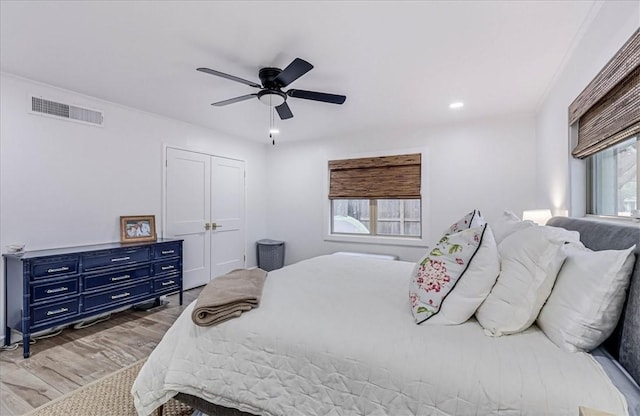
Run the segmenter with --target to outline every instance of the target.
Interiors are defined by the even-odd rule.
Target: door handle
[[[210,230],[211,226],[211,224],[207,223],[205,223],[205,230]]]
[[[222,228],[222,225],[219,225],[215,223],[212,223],[211,226],[213,230],[216,230],[218,228]]]

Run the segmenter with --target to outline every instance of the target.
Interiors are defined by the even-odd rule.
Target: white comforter
[[[487,337],[475,320],[456,326],[415,325],[411,314],[408,297],[408,280],[413,263],[337,255],[313,258],[270,273],[267,278],[260,307],[216,327],[197,327],[190,319],[193,303],[181,315],[146,362],[132,388],[138,414],[146,415],[179,392],[200,397],[210,402],[260,415],[536,415],[577,415],[579,405],[600,409],[619,415],[627,414],[625,400],[589,354],[564,352],[551,343],[536,326],[522,333],[498,338]]]

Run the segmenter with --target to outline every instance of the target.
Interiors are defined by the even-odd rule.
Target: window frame
[[[603,152],[610,149],[606,148],[592,155],[584,160],[585,168],[586,199],[585,216],[606,219],[612,219],[637,222],[640,218],[640,206],[636,204],[638,213],[627,216],[606,214],[600,214],[594,213],[597,204],[596,199],[596,185],[594,175],[598,173],[595,158]],[[626,139],[623,143],[635,138],[636,142],[636,198],[640,198],[640,134]]]
[[[429,192],[426,172],[429,160],[426,149],[422,147],[418,148],[405,148],[374,152],[351,154],[344,154],[330,155],[324,160],[325,164],[324,184],[323,191],[324,241],[375,245],[421,247],[428,247],[426,218],[430,208],[429,200],[425,197]],[[413,153],[421,153],[421,194],[420,201],[421,236],[419,237],[360,234],[332,233],[332,208],[331,199],[328,198],[329,192],[329,169],[325,168],[330,160],[391,156],[401,154],[410,154]]]

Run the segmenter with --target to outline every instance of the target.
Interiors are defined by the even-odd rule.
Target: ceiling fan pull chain
[[[272,145],[275,145],[275,140],[273,137],[274,131],[275,133],[275,129],[274,124],[275,126],[274,106],[270,105],[269,108],[269,138],[272,139]],[[270,102],[271,105],[271,98],[269,98]]]

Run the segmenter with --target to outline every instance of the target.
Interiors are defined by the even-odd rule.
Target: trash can
[[[257,242],[257,257],[258,267],[266,271],[271,271],[277,269],[282,268],[284,264],[285,245],[284,241],[280,241],[268,239],[263,239],[258,241]]]

